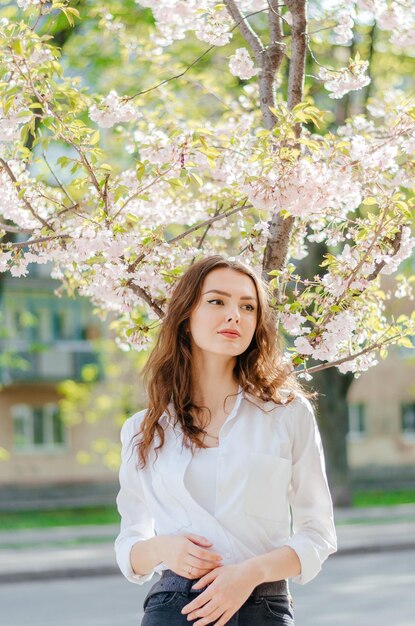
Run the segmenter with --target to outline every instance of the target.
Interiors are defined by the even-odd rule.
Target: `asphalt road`
[[[296,626],[413,626],[415,622],[415,551],[408,550],[385,553],[339,556],[331,557],[317,578],[305,586],[291,584],[291,590],[294,597],[296,614]],[[150,585],[138,586],[129,583],[121,576],[111,576],[5,584],[0,585],[0,626],[140,626],[142,601]]]

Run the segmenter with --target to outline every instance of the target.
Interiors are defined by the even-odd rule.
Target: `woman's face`
[[[195,346],[204,351],[221,355],[236,356],[242,354],[250,344],[256,329],[258,309],[258,299],[255,285],[252,279],[248,276],[230,268],[218,268],[210,272],[203,281],[200,300],[190,315],[189,324],[193,347]]]

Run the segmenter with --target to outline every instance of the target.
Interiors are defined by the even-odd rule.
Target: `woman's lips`
[[[234,332],[228,332],[224,331],[218,333],[229,338],[239,338],[240,336],[238,333]]]

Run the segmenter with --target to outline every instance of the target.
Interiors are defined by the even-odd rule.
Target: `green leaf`
[[[398,324],[404,323],[408,321],[408,319],[406,315],[400,315],[396,321],[397,325]]]
[[[184,184],[182,180],[179,178],[170,178],[172,179],[168,179],[167,182],[172,188],[184,188]]]
[[[369,197],[371,196],[364,198],[362,202],[363,205],[373,205],[377,204],[377,199],[374,197]]]
[[[197,174],[193,172],[189,172],[190,176],[193,177],[196,182],[201,186],[203,185],[203,181],[201,177]]]
[[[99,142],[100,138],[100,134],[99,130],[95,130],[97,131],[94,131],[89,139],[89,143],[92,145],[96,145]]]
[[[15,53],[19,55],[23,55],[23,48],[22,43],[20,39],[14,39],[12,42],[12,49]]]
[[[412,343],[410,339],[407,337],[403,337],[398,340],[398,345],[404,347],[411,349],[412,349],[415,347]]]

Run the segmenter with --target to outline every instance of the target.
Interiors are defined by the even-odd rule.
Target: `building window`
[[[46,451],[64,449],[66,446],[66,433],[56,404],[49,403],[41,406],[33,406],[25,404],[17,404],[12,407],[13,427],[13,446],[16,451],[32,451],[37,450]]]
[[[52,316],[52,320],[53,338],[56,340],[70,340],[76,338],[72,330],[70,322],[70,311],[59,309],[53,311]]]
[[[402,433],[407,434],[415,435],[415,401],[410,403],[405,403],[401,405],[402,427]]]
[[[353,437],[361,437],[367,435],[366,426],[366,414],[365,405],[362,403],[352,403],[354,404],[349,404],[348,409],[349,431],[348,434]]]

